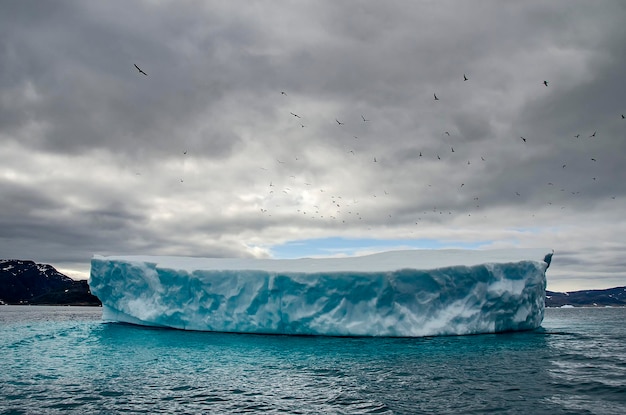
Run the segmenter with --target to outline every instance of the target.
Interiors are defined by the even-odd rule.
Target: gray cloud
[[[485,246],[548,246],[558,251],[550,271],[554,288],[605,286],[626,282],[622,266],[622,215],[626,190],[624,104],[624,6],[619,2],[450,2],[298,2],[233,4],[220,2],[59,2],[49,3],[13,2],[0,5],[0,248],[3,256],[29,258],[84,272],[93,253],[162,254],[202,256],[269,256],[272,247],[288,241],[328,237],[437,240],[444,244],[475,243]],[[149,75],[139,74],[134,63]]]

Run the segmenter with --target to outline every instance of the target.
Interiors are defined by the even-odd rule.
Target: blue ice
[[[509,250],[419,250],[393,251],[359,257],[311,259],[233,259],[148,256],[93,256],[89,281],[91,291],[103,302],[103,320],[151,326],[207,331],[304,335],[409,337],[490,333],[536,329],[543,320],[547,269],[552,256],[547,249],[513,249]]]

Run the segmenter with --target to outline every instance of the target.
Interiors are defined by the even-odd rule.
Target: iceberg
[[[547,270],[553,255],[545,249],[511,249],[507,250],[417,250],[393,251],[357,257],[335,258],[262,259],[200,258],[156,256],[93,256],[89,281],[91,292],[103,302],[103,321],[190,330],[269,334],[303,335],[415,337],[441,335],[456,335],[528,330],[538,328],[543,321]]]

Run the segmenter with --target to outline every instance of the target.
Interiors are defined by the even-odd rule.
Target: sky
[[[53,1],[5,1],[0,3],[0,258],[30,259],[52,265],[72,278],[87,278],[92,255],[162,255],[276,258],[347,256],[397,249],[488,248],[544,248],[555,252],[548,275],[548,290],[562,291],[626,286],[626,81],[626,3],[619,1],[323,1]]]

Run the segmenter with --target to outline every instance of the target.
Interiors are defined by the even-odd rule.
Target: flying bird
[[[624,114],[622,114],[621,117],[623,119],[625,119],[626,118]]]
[[[573,137],[578,138],[580,137],[580,134],[578,134]]]
[[[147,72],[146,74],[142,69],[137,66],[137,64],[134,64],[135,68],[142,74],[146,76],[147,76]]]
[[[436,95],[435,93],[434,95],[434,100],[439,100],[439,99]]]
[[[519,137],[523,140],[524,144],[526,142],[526,138],[522,137]]]
[[[464,81],[465,81],[469,80],[468,79],[465,74],[463,75]]]
[[[336,119],[336,121],[338,124],[339,125],[343,125],[345,124]]]
[[[594,131],[594,133],[593,134],[589,136],[591,138],[596,136],[596,132],[598,131]]]
[[[281,91],[281,94],[286,96],[287,94],[283,91]]]
[[[290,114],[298,118],[302,118],[300,116],[292,112],[290,112]]]
[[[548,85],[548,81],[545,81],[544,79],[543,83],[547,88]]]
[[[361,116],[362,118],[364,122],[370,121],[368,120],[370,119],[366,119],[362,114]]]

